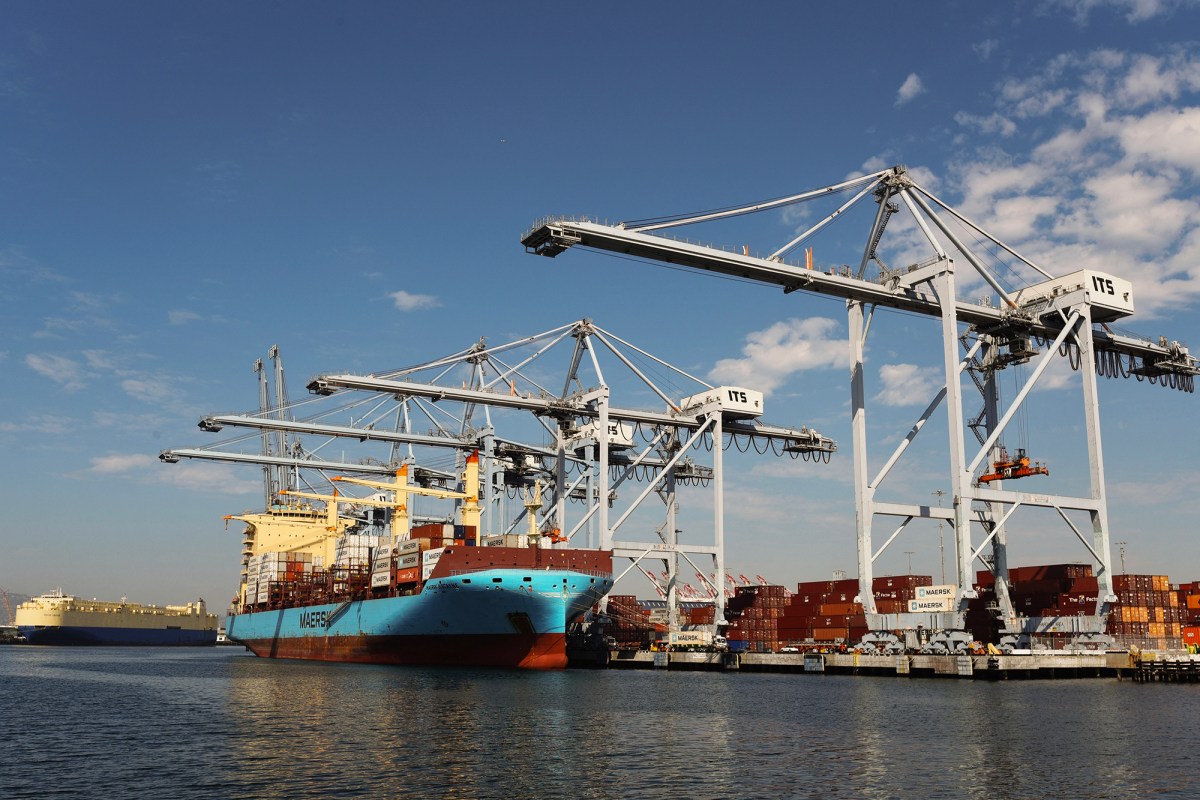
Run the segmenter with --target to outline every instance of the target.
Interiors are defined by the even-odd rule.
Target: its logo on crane
[[[1114,295],[1116,294],[1112,279],[1096,274],[1091,274],[1091,280],[1094,290],[1105,294]]]

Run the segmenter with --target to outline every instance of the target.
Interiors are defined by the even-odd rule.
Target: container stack
[[[804,582],[798,584],[797,589],[785,611],[780,624],[780,639],[786,643],[816,642],[825,643],[843,642],[856,643],[867,633],[868,628],[863,606],[854,600],[859,594],[859,582],[856,578],[830,581]],[[933,585],[931,576],[903,575],[873,578],[872,591],[878,613],[886,615],[908,612],[908,601],[915,599],[917,587]]]
[[[730,623],[726,636],[732,642],[747,642],[745,649],[754,652],[772,652],[778,650],[781,638],[779,624],[790,599],[786,587],[770,585],[738,586],[727,606],[727,617]]]
[[[686,602],[681,604],[682,624],[694,626],[714,624],[716,607],[712,603]]]
[[[933,586],[932,576],[922,575],[877,576],[872,583],[872,591],[875,601],[877,614],[896,614],[909,612],[909,602],[918,599],[917,591],[919,587]]]
[[[1182,624],[1186,617],[1186,595],[1181,609],[1179,591],[1172,591],[1168,576],[1123,574],[1113,576],[1113,588],[1118,600],[1109,616],[1107,632],[1130,643],[1141,643],[1143,647],[1158,649],[1173,649],[1184,643]]]
[[[449,524],[431,523],[412,527],[409,536],[410,540],[424,539],[429,540],[428,547],[436,548],[454,544],[454,526]]]
[[[266,552],[250,558],[247,565],[246,593],[245,597],[247,604],[263,604],[271,602],[273,589],[277,595],[289,592],[299,583],[308,581],[313,573],[314,556],[309,552]]]
[[[1083,616],[1094,613],[1099,587],[1089,564],[1053,564],[1047,565],[1009,568],[1010,594],[1016,613],[1023,616],[1039,617]],[[990,571],[984,570],[977,573],[975,588],[984,604],[995,604],[994,576]]]
[[[1182,584],[1174,590],[1177,600],[1177,607],[1181,616],[1181,636],[1183,645],[1192,649],[1200,648],[1200,581]]]
[[[334,567],[370,567],[371,554],[382,544],[386,544],[380,537],[372,534],[360,534],[348,533],[339,538],[337,545],[334,563]]]
[[[657,632],[656,626],[650,622],[649,612],[643,609],[634,595],[608,595],[607,613],[612,622],[607,631],[607,635],[615,639],[618,647],[640,649],[647,648]]]

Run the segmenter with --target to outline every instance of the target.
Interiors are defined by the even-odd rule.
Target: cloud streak
[[[916,73],[910,73],[902,84],[898,90],[895,105],[898,107],[906,104],[925,91],[922,80]]]
[[[804,319],[791,318],[747,335],[742,357],[719,360],[707,377],[719,383],[755,389],[768,394],[797,373],[807,370],[849,366],[849,348],[847,339],[833,336],[839,325],[833,319],[815,317]]]
[[[388,296],[393,302],[396,309],[405,312],[415,311],[440,307],[441,303],[435,296],[410,293],[406,291],[400,290],[390,293]]]

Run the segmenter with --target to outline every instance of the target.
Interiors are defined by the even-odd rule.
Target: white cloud
[[[982,61],[988,60],[995,51],[999,48],[1000,44],[998,40],[994,39],[986,39],[972,45],[972,48]]]
[[[1047,4],[1048,8],[1061,8],[1071,13],[1077,23],[1082,25],[1088,22],[1093,11],[1099,9],[1112,10],[1124,16],[1127,22],[1136,24],[1170,12],[1180,5],[1179,0],[1048,0]]]
[[[118,366],[111,354],[104,351],[96,350],[85,350],[83,354],[88,366],[93,369],[117,370]]]
[[[64,283],[68,280],[64,276],[26,256],[19,248],[9,246],[0,251],[0,274],[7,280],[14,280],[31,283],[51,282],[56,283]]]
[[[1021,195],[995,201],[993,209],[995,222],[988,229],[995,235],[1004,241],[1020,241],[1035,233],[1037,224],[1051,218],[1058,209],[1058,200],[1049,196]]]
[[[415,294],[400,290],[389,294],[397,309],[405,312],[439,307],[442,305],[435,296],[429,295]]]
[[[157,463],[157,458],[148,454],[135,453],[137,454],[115,454],[92,458],[88,472],[106,474],[122,473],[145,468]]]
[[[198,321],[202,319],[201,315],[195,312],[183,310],[173,310],[168,312],[168,323],[174,326],[181,326],[191,322]]]
[[[5,419],[0,419],[0,432],[10,433],[23,432],[33,432],[47,434],[63,434],[75,429],[74,423],[69,419],[45,415],[41,415],[28,418],[20,423]]]
[[[65,389],[72,391],[82,388],[86,377],[80,364],[73,360],[62,356],[51,354],[28,354],[25,359],[26,365],[37,373],[59,384]]]
[[[92,458],[87,473],[99,475],[131,475],[142,483],[163,484],[185,489],[234,495],[252,495],[262,492],[261,481],[246,480],[246,472],[225,464],[186,462],[175,464],[163,464],[156,456],[143,453],[120,453]]]
[[[239,496],[254,495],[261,495],[263,488],[261,480],[247,479],[248,471],[227,464],[187,462],[181,462],[176,464],[166,464],[156,463],[152,471],[148,471],[148,477],[154,482],[188,490]]]
[[[1129,162],[1136,164],[1154,163],[1184,168],[1196,175],[1200,175],[1200,107],[1168,108],[1157,110],[1142,117],[1125,117],[1117,120],[1113,131]]]
[[[761,391],[767,395],[794,374],[805,370],[849,366],[849,346],[845,338],[830,338],[839,325],[833,319],[815,317],[803,319],[792,318],[747,335],[742,357],[719,360],[708,375],[709,379],[724,384],[741,386]]]
[[[130,396],[148,403],[161,404],[175,398],[177,394],[175,388],[162,378],[145,377],[125,379],[121,384],[122,389]]]
[[[879,376],[884,388],[874,397],[884,405],[893,406],[925,405],[930,401],[944,384],[944,377],[941,369],[937,367],[921,367],[911,364],[890,364],[881,366]]]
[[[1192,234],[1200,225],[1200,201],[1193,188],[1200,171],[1200,101],[1193,94],[1200,89],[1200,55],[1182,48],[1151,55],[1104,50],[1056,56],[1034,75],[1012,77],[1001,84],[994,114],[1018,120],[1038,118],[1031,149],[1025,157],[1006,154],[994,144],[1006,129],[986,115],[963,111],[956,117],[961,124],[974,125],[981,133],[978,149],[964,158],[952,177],[963,197],[956,205],[991,232],[1055,275],[1086,268],[1109,270],[1134,283],[1139,318],[1152,317],[1166,308],[1186,306],[1200,298],[1200,239]],[[1030,272],[1024,280],[1041,280]]]
[[[901,86],[898,91],[895,105],[900,106],[906,104],[917,96],[924,92],[923,84],[919,76],[915,73],[910,73]]]
[[[1010,119],[997,113],[986,116],[975,115],[960,111],[955,114],[954,118],[957,123],[962,126],[976,129],[984,133],[997,133],[1005,137],[1012,136],[1016,131],[1016,125]]]

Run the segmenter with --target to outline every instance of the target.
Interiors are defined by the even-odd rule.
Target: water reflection
[[[0,769],[3,797],[168,797],[190,799],[349,797],[541,798],[740,797],[931,798],[1200,797],[1191,757],[1198,687],[1089,681],[987,683],[971,681],[820,676],[599,671],[546,673],[337,665],[257,659],[229,651],[196,653],[9,647],[0,651],[0,740],[8,744]]]

